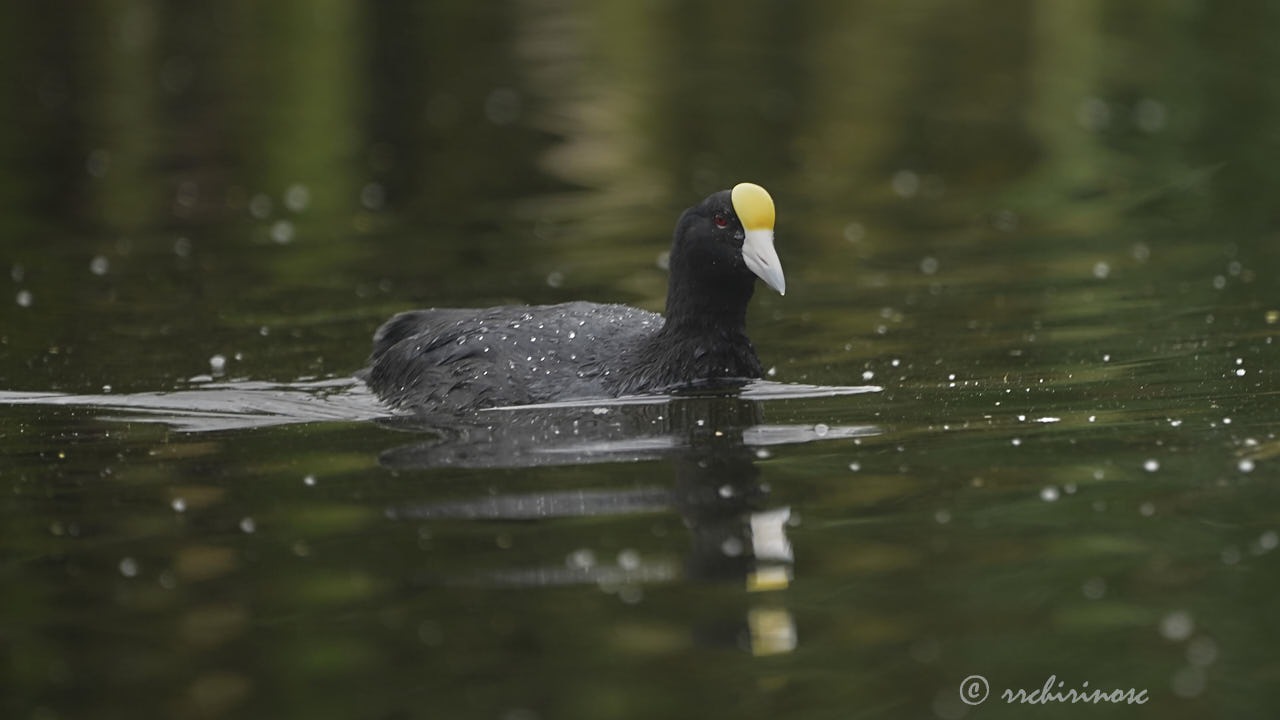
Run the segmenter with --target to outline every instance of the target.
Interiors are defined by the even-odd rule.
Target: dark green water
[[[121,0],[9,7],[0,32],[0,716],[7,718],[1145,718],[1274,717],[1280,698],[1279,552],[1280,230],[1280,9],[1267,3],[937,2],[878,3],[294,2],[197,4]],[[353,380],[379,321],[404,308],[594,299],[661,310],[666,278],[659,261],[679,210],[743,179],[773,192],[788,296],[758,291],[749,325],[773,382],[881,388],[828,398],[772,391],[637,404],[501,411],[443,430],[386,420]],[[1007,704],[1003,689],[1037,690],[1053,675],[1068,689],[1145,689],[1146,704]],[[963,704],[959,685],[972,674],[990,681],[985,704]]]

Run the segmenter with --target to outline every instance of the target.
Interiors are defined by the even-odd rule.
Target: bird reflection
[[[564,564],[486,572],[468,581],[495,586],[530,586],[592,583],[615,587],[677,580],[739,582],[749,591],[766,592],[787,589],[793,578],[793,553],[786,531],[791,518],[790,508],[773,504],[757,464],[761,446],[876,434],[872,426],[825,427],[764,425],[762,403],[734,396],[697,394],[689,396],[675,395],[655,404],[513,409],[479,413],[466,422],[435,423],[424,418],[396,418],[385,421],[399,429],[429,431],[431,439],[384,451],[379,460],[393,469],[526,467],[647,460],[668,462],[673,472],[669,485],[639,488],[558,490],[548,492],[484,495],[472,499],[428,502],[389,509],[390,517],[412,519],[447,519],[525,520],[677,512],[689,530],[691,544],[682,564],[630,561],[615,566],[595,563],[592,557],[572,557]],[[732,636],[758,654],[790,651],[795,645],[795,627],[787,610],[772,602],[750,610]]]

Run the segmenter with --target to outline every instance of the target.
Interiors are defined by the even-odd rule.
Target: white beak
[[[774,247],[774,235],[772,230],[762,229],[746,230],[742,252],[744,261],[749,269],[769,286],[780,294],[785,296],[785,279],[780,261]]]

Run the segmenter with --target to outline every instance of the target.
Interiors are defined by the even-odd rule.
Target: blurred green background
[[[56,347],[94,359],[41,358],[46,370],[24,386],[87,389],[104,382],[154,389],[156,365],[176,378],[203,364],[210,336],[230,342],[241,330],[317,319],[303,340],[332,331],[336,314],[364,327],[403,305],[618,298],[660,308],[664,276],[654,262],[677,212],[709,192],[752,178],[771,188],[781,207],[783,260],[802,285],[818,288],[827,266],[842,265],[850,280],[889,253],[935,256],[944,244],[991,245],[983,230],[1039,230],[1045,237],[1104,234],[1111,223],[1141,211],[1147,235],[1212,230],[1215,241],[1249,247],[1274,266],[1274,208],[1269,187],[1279,92],[1269,31],[1278,13],[1268,4],[1036,2],[982,3],[620,3],[115,3],[17,4],[4,25],[0,197],[5,258],[34,307],[0,302],[6,338],[0,370],[15,386],[41,351]],[[245,366],[252,377],[288,378],[358,367],[362,344],[313,364],[319,348],[293,343],[300,355]],[[157,336],[183,341],[147,345],[157,362],[141,367],[115,348]],[[85,273],[95,256],[109,261],[106,280]]]

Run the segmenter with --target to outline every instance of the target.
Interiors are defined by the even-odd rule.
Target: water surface
[[[132,1],[14,7],[0,31],[0,610],[0,715],[7,718],[265,717],[476,718],[1269,718],[1277,705],[1278,390],[1280,81],[1274,73],[1280,13],[1263,3],[747,3],[731,13],[712,3],[234,3],[202,8]],[[378,322],[400,309],[588,299],[662,309],[670,228],[683,207],[744,179],[773,192],[789,295],[758,291],[748,323],[771,383],[741,392],[495,410],[453,424],[390,416],[355,380]],[[1039,688],[1053,675],[1068,688],[1146,689],[1144,705],[1008,705],[1000,691]],[[992,696],[976,707],[961,701],[961,680],[986,677]]]

